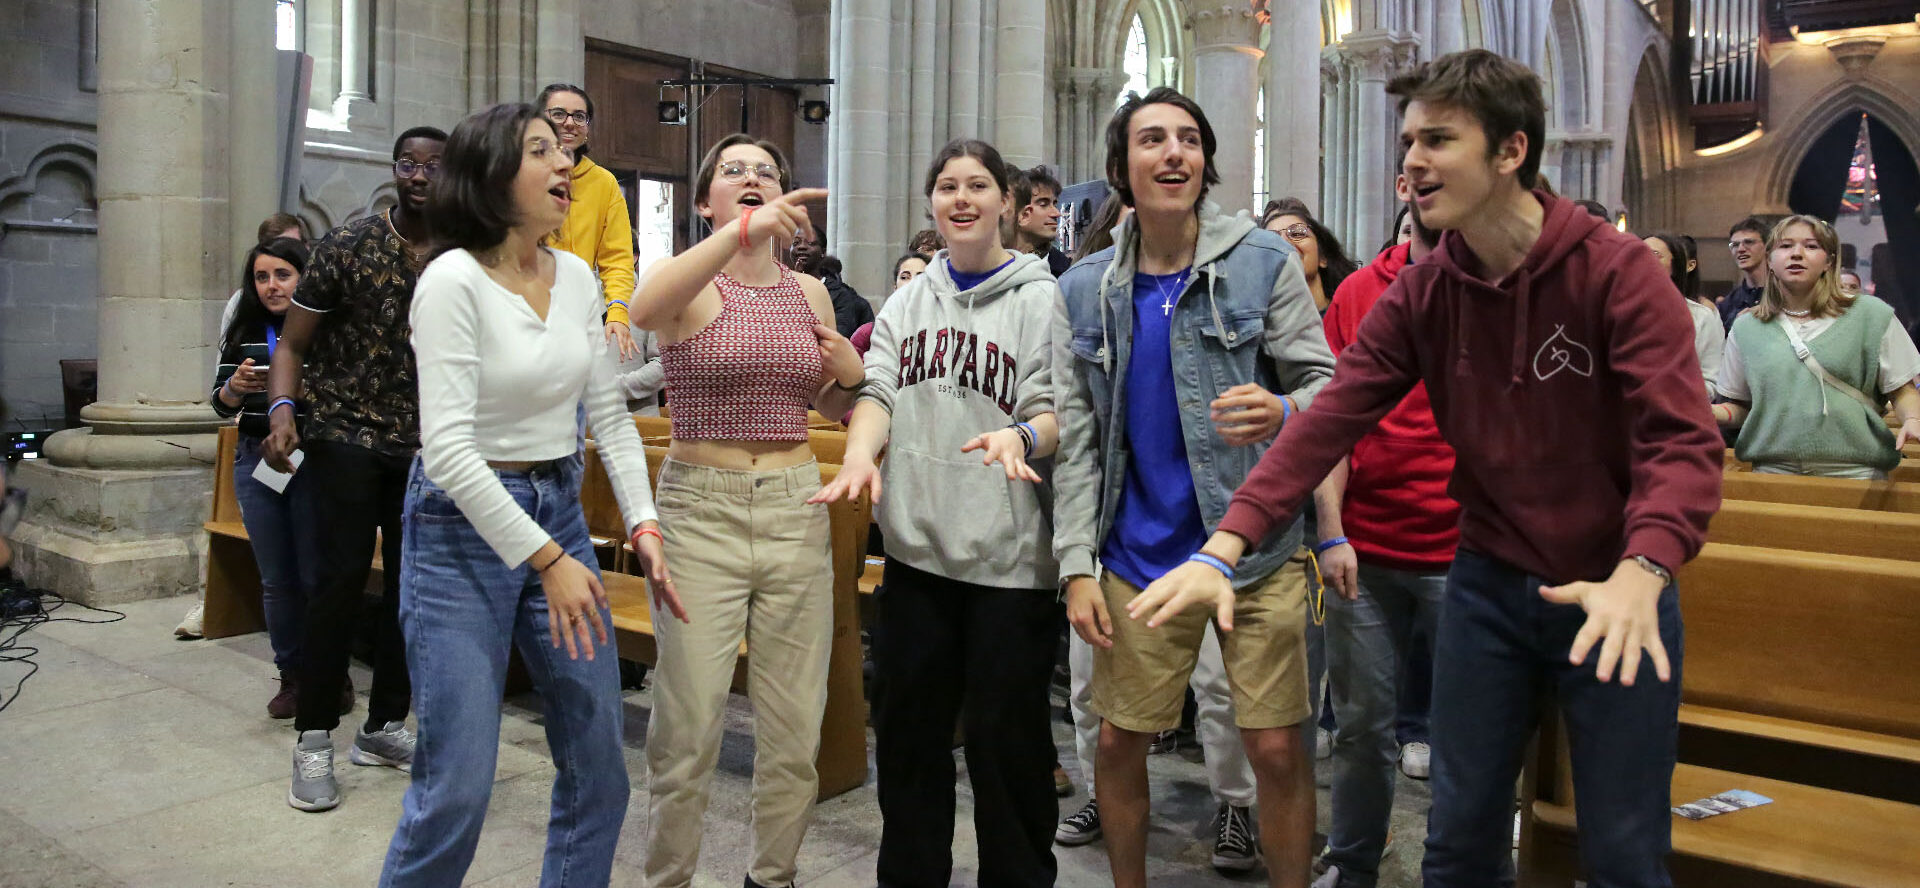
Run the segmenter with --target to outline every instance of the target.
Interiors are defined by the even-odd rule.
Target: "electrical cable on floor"
[[[40,670],[34,659],[40,652],[38,648],[19,641],[28,630],[53,622],[100,624],[116,622],[127,618],[123,612],[72,602],[57,593],[43,589],[29,589],[24,583],[15,582],[0,587],[0,663],[25,663],[29,668],[25,675],[20,677],[11,693],[0,699],[0,712],[6,710],[22,693],[25,682]],[[56,616],[57,611],[69,606],[97,614],[110,615],[105,619],[88,619],[81,617]]]

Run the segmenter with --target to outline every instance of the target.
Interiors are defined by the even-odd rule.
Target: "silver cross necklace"
[[[1163,311],[1163,316],[1169,316],[1174,305],[1171,296],[1183,290],[1192,269],[1189,267],[1176,274],[1171,291],[1164,280],[1158,283],[1158,293],[1162,296],[1163,300],[1161,307]]]

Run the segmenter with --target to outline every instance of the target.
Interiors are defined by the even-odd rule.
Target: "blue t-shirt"
[[[1013,263],[1017,256],[1009,259],[994,269],[978,274],[957,271],[948,260],[947,266],[948,274],[959,292],[965,292],[976,287]]]
[[[1171,367],[1171,310],[1191,276],[1191,268],[1169,275],[1135,274],[1133,285],[1133,330],[1131,355],[1126,374],[1127,403],[1124,430],[1130,454],[1113,526],[1103,545],[1100,556],[1106,568],[1136,586],[1142,588],[1184,562],[1205,543],[1206,534],[1184,442],[1183,427]]]

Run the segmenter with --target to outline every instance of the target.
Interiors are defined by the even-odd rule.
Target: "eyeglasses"
[[[1295,223],[1280,231],[1288,240],[1298,243],[1303,242],[1313,235],[1310,227],[1303,223]]]
[[[777,185],[780,181],[780,170],[772,164],[762,163],[750,166],[742,161],[729,161],[719,166],[717,171],[720,177],[729,184],[742,184],[750,172],[760,184]]]
[[[562,108],[554,107],[546,110],[545,115],[557,125],[562,125],[570,121],[581,127],[589,126],[591,122],[591,115],[585,111],[569,112]]]
[[[407,159],[395,161],[392,168],[396,176],[403,178],[412,178],[416,172],[422,173],[426,178],[431,179],[436,175],[440,168],[440,161],[435,161],[419,164]]]
[[[1756,238],[1747,238],[1743,239],[1735,240],[1730,241],[1728,245],[1730,250],[1736,250],[1744,248],[1749,249],[1757,248],[1761,246],[1761,241]]]

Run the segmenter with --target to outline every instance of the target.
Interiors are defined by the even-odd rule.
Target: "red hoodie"
[[[1417,382],[1406,396],[1352,447],[1351,468],[1341,515],[1343,528],[1361,559],[1393,569],[1425,573],[1445,569],[1452,560],[1459,537],[1460,505],[1447,495],[1447,486],[1454,467],[1455,455],[1438,430],[1425,384]],[[1404,243],[1381,252],[1372,263],[1346,278],[1337,289],[1324,319],[1324,330],[1336,357],[1354,342],[1360,323],[1409,262],[1410,247]]]
[[[1605,579],[1623,556],[1642,555],[1674,571],[1697,553],[1720,499],[1723,445],[1711,417],[1693,347],[1693,324],[1666,276],[1638,239],[1614,230],[1566,200],[1535,192],[1546,213],[1539,238],[1517,270],[1492,285],[1471,276],[1480,264],[1457,233],[1447,232],[1432,256],[1404,270],[1358,327],[1356,340],[1340,355],[1333,380],[1280,435],[1237,492],[1219,528],[1257,542],[1294,510],[1340,458],[1421,380],[1426,382],[1439,429],[1458,455],[1449,491],[1463,507],[1460,544],[1553,583]]]

